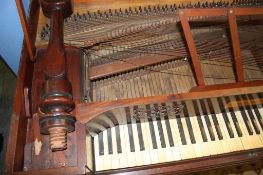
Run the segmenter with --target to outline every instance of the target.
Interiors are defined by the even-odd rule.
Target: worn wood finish
[[[236,19],[235,12],[234,13],[233,9],[230,9],[228,13],[228,19],[230,31],[231,36],[231,40],[232,44],[233,52],[235,63],[235,67],[237,79],[238,82],[240,82],[244,81],[244,75],[242,62],[241,53],[239,37],[238,32]]]
[[[200,62],[199,57],[197,53],[196,48],[191,31],[190,26],[188,20],[184,14],[184,11],[179,11],[179,15],[180,19],[184,34],[188,47],[191,57],[191,59],[193,66],[196,79],[199,86],[204,86],[205,84],[203,77],[203,74],[200,66]]]
[[[75,132],[69,134],[69,138],[68,149],[59,153],[55,153],[50,151],[48,137],[43,135],[41,141],[43,145],[41,150],[40,155],[34,155],[34,146],[35,136],[31,136],[26,145],[25,155],[29,155],[25,159],[25,166],[28,174],[32,173],[33,174],[39,169],[44,169],[47,171],[40,171],[39,174],[52,173],[59,173],[63,174],[64,167],[68,166],[72,168],[66,168],[67,171],[72,172],[72,174],[80,174],[84,172],[84,170],[86,159],[83,155],[85,154],[85,142],[83,142],[83,137],[85,137],[85,127],[81,124],[77,123]],[[65,47],[65,51],[67,55],[66,59],[67,67],[69,67],[67,74],[68,79],[70,83],[75,85],[72,89],[74,103],[80,103],[80,62],[81,52],[77,49],[69,47]],[[37,113],[40,100],[41,96],[41,90],[42,84],[45,79],[45,75],[43,71],[45,50],[38,50],[37,61],[35,64],[33,83],[32,90],[32,100],[36,103],[33,103],[33,113]],[[30,127],[28,133],[32,133],[34,128]],[[59,171],[54,168],[62,168]]]
[[[29,55],[31,61],[34,61],[35,57],[34,59],[35,53],[35,48],[33,42],[32,44],[32,39],[29,33],[27,20],[26,19],[25,13],[23,5],[22,0],[16,0],[16,3],[20,19],[21,24],[23,29],[24,34],[24,38]]]
[[[25,155],[27,155],[24,160],[24,172],[18,172],[15,174],[34,174],[38,171],[40,175],[41,174],[53,173],[58,174],[64,174],[65,169],[69,174],[83,174],[85,171],[85,166],[86,160],[84,155],[86,154],[85,143],[85,135],[86,137],[85,130],[85,126],[79,123],[76,123],[76,131],[69,134],[68,139],[68,149],[64,151],[57,152],[53,152],[49,151],[49,140],[48,136],[42,136],[41,140],[43,144],[39,155],[35,155],[34,149],[34,142],[30,142],[26,144]]]
[[[23,52],[16,91],[12,121],[12,126],[10,130],[9,143],[6,162],[6,174],[84,174],[87,169],[85,169],[86,159],[85,124],[90,121],[98,115],[116,108],[137,105],[153,103],[169,102],[184,99],[191,99],[208,98],[218,96],[233,95],[243,93],[254,93],[263,91],[263,81],[258,81],[226,84],[194,88],[191,92],[183,94],[174,94],[142,98],[118,100],[108,102],[88,103],[81,103],[80,84],[80,53],[78,49],[69,47],[65,49],[67,57],[58,69],[47,70],[45,67],[50,67],[41,63],[45,62],[44,54],[45,50],[39,50],[37,57],[37,62],[34,64],[28,60],[28,52],[24,48]],[[69,113],[77,116],[76,131],[70,134],[70,139],[76,140],[75,146],[72,150],[62,151],[58,153],[49,152],[47,148],[48,146],[47,136],[43,136],[43,142],[45,145],[39,157],[35,155],[27,156],[32,152],[34,139],[41,137],[37,133],[37,129],[33,130],[34,123],[28,114],[32,115],[38,112],[38,108],[41,97],[41,88],[47,74],[47,78],[56,78],[60,77],[67,78],[72,85],[73,100],[76,105],[76,109]],[[150,174],[175,172],[183,174],[194,171],[199,171],[207,169],[212,169],[224,166],[228,166],[261,161],[263,158],[262,148],[257,150],[251,150],[243,152],[236,152],[216,157],[212,156],[200,159],[183,161],[151,166],[129,168],[107,172],[98,172],[98,174],[120,173],[129,174]],[[30,22],[29,29],[33,31],[31,36],[35,36],[36,23],[39,6],[38,1],[33,1],[31,8],[35,11],[30,13]],[[25,87],[29,87],[29,92],[33,97],[28,99],[32,107],[26,112],[25,108],[24,91]],[[100,9],[100,7],[109,8],[104,2],[99,2],[98,1],[85,1],[86,4],[90,2],[91,7],[97,3],[102,3],[95,8]],[[143,2],[136,1],[133,6],[149,3],[155,4],[167,2],[152,1],[152,2],[147,1]],[[248,9],[242,10],[235,13],[238,14],[253,13]],[[111,3],[112,7],[117,7],[115,2],[110,0],[105,3]],[[130,3],[126,0],[119,4],[126,6]],[[71,151],[74,153],[66,158],[62,157]],[[128,71],[118,66],[119,71]],[[217,16],[220,13],[216,11],[212,14]],[[254,9],[256,13],[262,13],[258,9]],[[80,2],[78,5],[82,4],[83,0],[76,0]],[[113,70],[109,75],[117,73]],[[61,36],[61,29],[57,36]],[[48,165],[45,161],[53,163]],[[60,45],[62,40],[57,40]],[[153,64],[147,61],[145,64]],[[56,67],[56,65],[51,65],[51,67]],[[56,51],[56,45],[53,49]],[[40,162],[34,161],[39,159]],[[59,85],[60,88],[64,86]],[[198,14],[194,11],[192,12]]]
[[[75,117],[70,113],[74,108],[74,103],[72,95],[72,88],[71,84],[68,80],[67,76],[66,53],[64,48],[63,31],[63,20],[67,17],[72,14],[72,6],[70,0],[59,0],[53,1],[41,0],[41,6],[43,11],[46,16],[51,18],[50,22],[51,24],[51,33],[47,50],[43,58],[43,65],[42,70],[45,76],[45,81],[43,82],[41,95],[39,106],[39,111],[38,111],[40,118],[39,117],[40,130],[42,134],[50,134],[50,148],[54,151],[59,151],[67,149],[67,133],[73,132],[75,128]]]
[[[141,67],[156,64],[162,62],[171,60],[177,58],[183,57],[184,55],[185,54],[177,53],[173,53],[169,52],[167,53],[163,52],[159,55],[151,54],[138,57],[133,57],[129,58],[124,61],[116,61],[110,64],[107,64],[95,66],[90,68],[89,71],[89,78],[90,80],[97,79],[99,78],[124,72]]]
[[[116,108],[120,108],[130,106],[150,104],[156,103],[171,102],[178,100],[196,99],[213,97],[233,95],[240,94],[254,93],[263,91],[263,81],[253,81],[251,82],[237,83],[233,83],[225,84],[221,86],[215,85],[210,87],[206,86],[205,91],[195,90],[198,92],[192,92],[180,94],[172,94],[157,96],[129,99],[118,100],[106,102],[83,103],[77,104],[76,109],[76,117],[80,122],[84,124],[95,118],[97,116],[105,112]]]

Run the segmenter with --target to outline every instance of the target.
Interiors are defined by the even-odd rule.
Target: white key
[[[244,148],[244,149],[248,150],[249,149],[253,149],[255,145],[254,146],[254,141],[253,137],[251,137],[248,133],[247,129],[245,125],[245,123],[239,110],[238,108],[238,111],[236,107],[235,112],[236,116],[239,124],[242,131],[243,137],[242,136],[242,141]],[[235,106],[238,106],[238,104],[237,104],[235,99],[232,97],[230,97],[231,100]]]
[[[226,108],[226,113],[228,118],[234,134],[234,138],[231,138],[232,141],[235,146],[234,148],[236,149],[233,151],[237,151],[244,150],[244,148],[242,140],[238,135],[237,131],[234,124],[232,117],[229,110],[227,109]],[[226,106],[226,102],[224,98],[221,98],[224,105],[225,106]]]
[[[112,162],[112,167],[113,169],[117,169],[120,168],[119,161],[120,163],[119,156],[117,149],[116,134],[115,127],[113,127],[111,128],[112,142],[112,150],[113,148],[112,160],[113,164]]]
[[[215,148],[217,148],[214,141],[212,141],[209,133],[208,127],[206,122],[205,117],[203,114],[203,112],[201,106],[199,102],[199,100],[195,101],[197,102],[198,108],[200,112],[201,117],[200,115],[204,128],[204,131],[206,135],[207,139],[207,142],[205,142],[209,151],[210,156],[211,155],[216,155],[217,153],[217,149]]]
[[[93,156],[92,147],[92,137],[90,135],[86,135],[86,146],[87,154],[86,152],[87,158],[87,165],[89,169],[93,170],[93,158],[92,154]]]
[[[94,137],[94,146],[95,150],[94,148],[95,161],[96,171],[99,171],[104,170],[104,157],[99,155],[99,146],[98,135],[97,135],[95,136]]]
[[[211,98],[211,101],[213,105],[214,110],[216,114],[216,116],[218,120],[219,125],[222,133],[223,138],[222,143],[223,149],[225,153],[231,152],[234,151],[232,144],[231,139],[228,132],[224,121],[223,116],[220,110],[219,109],[218,102],[217,104],[217,99],[215,98]]]
[[[214,132],[215,137],[215,141],[213,141],[214,147],[216,150],[217,154],[223,154],[224,152],[224,151],[221,140],[219,140],[217,134],[216,130],[212,117],[213,116],[208,114],[209,119],[211,123],[212,128]]]
[[[171,148],[173,155],[173,160],[181,160],[181,148],[182,144],[180,138],[180,136],[177,123],[175,118],[174,111],[171,111],[173,112],[168,113],[171,129],[173,141],[174,143],[174,147],[171,147]],[[170,103],[167,107],[171,108],[172,110],[173,108],[171,104]]]
[[[261,113],[260,109],[261,107],[259,103],[258,105],[254,99],[249,99],[249,98],[247,95],[247,97],[249,100],[249,103],[251,107],[251,109],[256,119],[257,124],[259,127],[260,132],[259,137],[260,137],[262,142],[263,142],[263,129],[260,124],[261,121],[262,123],[263,111]],[[256,113],[255,109],[256,110],[259,112],[257,113],[260,117],[261,115],[261,118],[258,118],[256,114]],[[253,108],[253,104],[256,108],[256,109]]]
[[[260,136],[257,134],[256,133],[256,132],[252,124],[252,122],[248,112],[245,107],[243,102],[240,103],[242,104],[247,117],[249,122],[251,126],[252,132],[253,130],[253,135],[251,135],[249,136],[253,138],[253,144],[255,148],[258,148],[263,146]]]
[[[104,150],[104,154],[103,156],[105,161],[104,162],[104,169],[111,169],[112,167],[112,157],[113,156],[109,155],[108,148],[108,141],[107,134],[107,130],[103,131],[103,140]]]
[[[150,145],[151,142],[150,137],[152,137],[148,135],[147,129],[146,124],[147,126],[147,122],[145,120],[147,119],[141,119],[141,126],[143,139],[144,143],[145,151],[143,151],[144,156],[143,159],[144,157],[144,162],[147,162],[147,164],[151,164],[152,162],[152,152],[151,154],[152,147],[150,147],[151,143]]]
[[[210,155],[209,150],[207,146],[208,145],[204,143],[202,139],[201,134],[197,121],[197,117],[194,112],[193,106],[191,101],[185,101],[191,121],[192,126],[194,131],[195,136],[196,144],[193,144],[195,151],[196,157],[201,157]]]
[[[135,150],[134,155],[135,153],[135,166],[146,165],[145,161],[144,163],[143,151],[140,151],[140,147],[138,135],[137,129],[136,122],[135,120],[132,120],[132,127],[134,142]]]
[[[211,123],[212,128],[214,132],[215,137],[215,141],[213,142],[215,142],[215,146],[217,150],[217,154],[221,154],[225,152],[224,151],[222,144],[224,143],[220,140],[219,140],[216,130],[215,124],[213,118],[211,114],[206,100],[204,100],[204,101],[207,111],[208,116]]]
[[[154,117],[153,119],[153,123],[156,140],[157,146],[156,152],[157,150],[158,159],[158,163],[166,162],[166,159],[165,154],[161,146],[161,144],[159,134],[157,123],[157,121]]]
[[[146,137],[148,140],[148,141],[150,156],[152,164],[158,163],[158,158],[157,149],[153,149],[152,141],[149,124],[150,123],[146,122],[144,123],[145,129],[144,131],[146,131],[145,134],[146,132]]]
[[[186,139],[187,145],[182,145],[181,153],[182,159],[188,159],[196,157],[195,152],[195,150],[191,142],[189,134],[188,129],[186,122],[185,117],[181,117],[181,119],[185,135]]]
[[[168,162],[173,161],[173,154],[172,150],[170,146],[170,142],[169,142],[167,129],[165,120],[163,115],[161,115],[161,123],[163,128],[164,138],[166,146],[165,148],[161,148],[163,149],[163,153],[165,154],[166,160]]]
[[[127,144],[128,144],[130,143],[126,141],[128,141],[126,137],[127,137],[125,133],[126,133],[125,130],[127,126],[123,125],[119,125],[120,133],[121,143],[122,153],[119,154],[119,158],[120,162],[119,161],[120,168],[128,167],[129,163],[128,165],[127,154],[127,149],[129,148],[129,144],[127,148]],[[121,119],[122,119],[121,123],[125,123],[127,124],[126,118],[124,111],[125,110],[117,110],[116,112],[116,116],[117,115],[122,117],[117,117]]]

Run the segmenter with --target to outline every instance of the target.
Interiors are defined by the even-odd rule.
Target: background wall
[[[19,65],[21,50],[23,39],[23,33],[19,17],[16,6],[15,0],[0,0],[0,54],[15,73],[17,73]],[[28,13],[28,9],[30,2],[30,0],[23,0],[23,4],[26,12],[26,16]]]

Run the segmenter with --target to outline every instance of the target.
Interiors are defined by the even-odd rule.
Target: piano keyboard
[[[149,111],[144,117],[134,118],[134,111],[137,107],[132,107],[121,110],[119,114],[124,121],[125,125],[117,125],[97,134],[91,139],[87,135],[87,150],[91,150],[93,146],[94,154],[95,171],[99,171],[122,168],[154,164],[182,160],[228,153],[237,151],[248,150],[263,147],[263,109],[262,104],[263,93],[257,94],[249,94],[233,96],[175,102],[172,104],[159,104],[165,109],[171,108],[177,105],[185,105],[181,113],[165,111],[160,113],[156,112],[156,117],[149,117]],[[153,106],[159,106],[156,104],[144,106],[148,110]],[[88,160],[87,165],[93,163]],[[88,158],[92,153],[89,151]]]

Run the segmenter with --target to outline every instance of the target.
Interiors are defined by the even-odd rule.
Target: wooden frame
[[[234,95],[237,91],[245,93],[254,92],[262,92],[263,81],[247,82],[240,82],[232,84],[228,84],[213,86],[205,86],[192,89],[193,92],[182,94],[174,94],[136,99],[128,99],[116,101],[86,104],[80,102],[80,95],[79,91],[80,82],[79,78],[74,77],[79,74],[79,62],[68,69],[69,73],[69,80],[73,82],[73,88],[74,100],[77,104],[75,113],[78,120],[75,133],[78,137],[77,166],[67,167],[31,170],[27,171],[23,170],[24,161],[25,153],[24,155],[25,146],[28,141],[32,141],[32,128],[30,128],[30,122],[32,114],[37,111],[34,105],[37,102],[32,90],[28,91],[31,98],[27,99],[34,108],[30,108],[27,112],[25,108],[24,92],[26,88],[36,87],[40,83],[37,74],[35,81],[33,79],[37,64],[30,61],[29,56],[33,61],[34,50],[30,42],[34,43],[36,38],[36,34],[39,10],[40,8],[38,0],[33,0],[31,6],[28,25],[22,17],[22,24],[26,30],[21,58],[21,62],[16,85],[15,98],[13,106],[13,111],[11,119],[11,125],[9,133],[8,147],[5,165],[5,174],[65,174],[66,171],[69,174],[80,174],[85,173],[86,154],[85,151],[85,128],[83,124],[105,111],[124,106],[143,104],[154,102],[163,102],[184,99],[202,98],[214,96],[212,94],[219,93],[216,95]],[[209,168],[216,168],[218,163],[223,163],[220,165],[232,165],[250,162],[260,161],[263,157],[262,149],[257,150],[235,153],[227,155],[222,155],[222,157],[209,157],[195,161],[191,160],[181,162],[155,165],[148,167],[143,167],[129,168],[111,172],[114,173],[121,172],[128,174],[150,174],[171,172],[176,171],[182,173],[193,171]],[[184,15],[189,16],[197,16],[204,15],[208,16],[227,15],[227,9],[184,9]],[[262,8],[238,8],[233,10],[235,15],[246,15],[263,14]],[[205,168],[199,163],[209,163]],[[21,0],[17,0],[18,6],[21,6]],[[20,15],[23,16],[22,11],[24,10],[20,9]],[[106,174],[109,172],[101,172],[100,174]],[[185,171],[186,164],[189,169]],[[27,51],[25,45],[29,46]],[[72,52],[72,47],[68,49]],[[147,63],[146,65],[155,63]],[[68,64],[74,64],[72,62]]]
[[[29,36],[29,31],[28,24],[26,18],[24,9],[23,5],[22,0],[16,0],[16,3],[20,19],[20,20],[24,34],[24,38],[29,55],[31,61],[34,61],[35,57],[34,59],[35,53],[35,48],[33,44],[32,44],[35,39],[32,39],[30,35]]]
[[[226,96],[252,93],[263,92],[263,81],[253,81],[255,82],[237,83],[232,83],[219,85],[199,87],[193,89],[193,92],[184,93],[180,94],[170,94],[158,96],[153,96],[141,98],[126,99],[120,100],[102,102],[86,103],[81,103],[77,104],[76,109],[76,117],[80,122],[84,124],[90,121],[95,118],[99,115],[103,113],[117,108],[121,108],[129,106],[142,105],[157,103],[161,103],[177,101],[184,100],[198,99],[205,98],[222,96]]]

